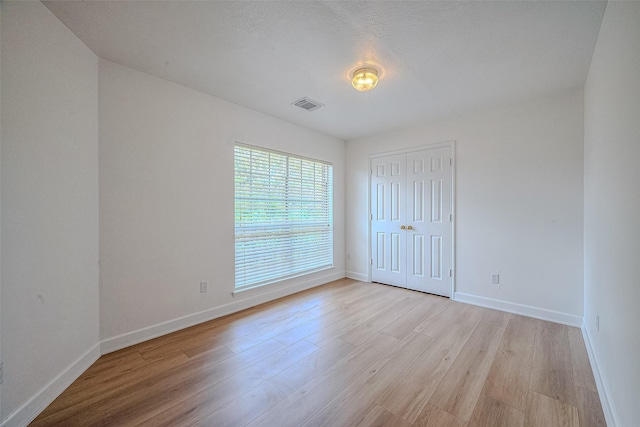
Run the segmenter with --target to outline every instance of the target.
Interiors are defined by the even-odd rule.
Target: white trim
[[[456,230],[455,225],[457,221],[456,206],[455,199],[456,201],[456,183],[455,179],[456,175],[456,141],[454,140],[444,143],[449,145],[451,157],[450,174],[450,214],[452,215],[450,223],[450,233],[451,245],[450,249],[451,279],[451,296],[455,295],[456,289]]]
[[[350,271],[346,271],[346,277],[352,279],[357,280],[363,282],[370,282],[369,277],[367,274]]]
[[[367,266],[367,277],[366,282],[371,282],[372,278],[372,258],[373,254],[372,247],[372,211],[371,207],[372,177],[372,161],[373,157],[370,155],[368,160],[367,171],[367,240],[367,256],[366,260]]]
[[[581,326],[582,335],[586,346],[587,352],[594,376],[602,408],[607,426],[614,427],[621,425],[618,421],[614,408],[612,404],[611,395],[605,379],[600,368],[600,364],[596,354],[593,349],[592,341],[585,323],[583,322]]]
[[[117,336],[103,340],[100,348],[103,355],[161,336],[192,326],[246,309],[267,302],[336,280],[346,277],[343,270],[326,275],[316,276],[306,281],[302,281],[286,286],[278,287],[258,288],[252,292],[244,292],[241,297],[236,297],[233,302],[211,309],[195,313],[153,325]]]
[[[100,343],[97,343],[75,361],[66,368],[51,381],[41,389],[0,424],[0,427],[17,426],[26,426],[31,422],[69,386],[100,357]]]
[[[370,159],[400,154],[405,154],[423,150],[428,149],[434,149],[438,148],[451,147],[455,146],[455,140],[445,141],[436,143],[432,143],[408,148],[377,153],[369,155]]]
[[[583,321],[582,317],[566,313],[526,305],[469,294],[459,292],[455,292],[453,300],[457,301],[484,307],[498,310],[513,313],[575,327],[580,327]]]

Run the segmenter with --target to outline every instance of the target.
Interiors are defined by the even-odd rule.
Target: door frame
[[[434,143],[402,149],[376,153],[369,155],[368,195],[367,197],[368,203],[367,211],[368,219],[368,257],[370,261],[367,269],[368,282],[372,282],[372,258],[373,254],[371,233],[372,229],[371,193],[372,189],[372,159],[394,155],[406,154],[418,151],[439,148],[449,148],[451,156],[450,179],[450,200],[449,200],[452,217],[450,224],[451,287],[451,294],[450,299],[454,300],[456,285],[455,228],[456,219],[455,202],[455,191],[456,187],[455,183],[456,153],[455,146],[456,140]]]

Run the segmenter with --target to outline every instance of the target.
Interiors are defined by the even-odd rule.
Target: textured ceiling
[[[415,1],[349,2],[271,1],[267,2],[171,1],[44,1],[46,6],[100,57],[241,105],[347,140],[528,97],[540,96],[583,86],[606,4],[602,1],[424,2]],[[377,65],[382,75],[378,86],[372,92],[360,93],[351,88],[347,73],[356,66],[364,63]],[[293,106],[292,102],[306,95],[326,105],[312,113]]]

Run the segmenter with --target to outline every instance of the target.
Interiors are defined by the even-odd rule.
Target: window
[[[235,287],[236,291],[252,288],[332,267],[333,261],[332,167],[331,163],[236,143],[234,151],[235,163]]]

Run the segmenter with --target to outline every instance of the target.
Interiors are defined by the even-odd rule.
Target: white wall
[[[39,2],[2,2],[2,76],[1,87],[2,139],[1,178],[2,204],[1,220],[2,246],[1,261],[2,283],[1,332],[4,373],[1,420],[15,426],[24,423],[54,397],[67,380],[97,357],[99,334],[98,305],[98,142],[97,57]]]
[[[426,124],[419,127],[347,142],[347,230],[346,245],[348,275],[358,277],[368,274],[368,235],[367,220],[369,155],[376,153],[452,140],[456,140],[456,292],[474,303],[496,305],[495,299],[509,304],[500,304],[501,308],[515,311],[524,310],[528,314],[573,324],[581,323],[583,292],[582,212],[583,196],[583,98],[580,90],[550,98],[534,100],[520,104],[486,111],[451,120]],[[501,286],[489,285],[491,272],[500,272]]]
[[[584,205],[585,289],[585,328],[600,379],[600,395],[606,399],[605,415],[610,426],[636,426],[640,417],[640,318],[640,166],[640,2],[608,2],[585,88],[585,201]],[[600,331],[596,330],[595,317],[600,315]]]
[[[109,351],[160,334],[283,295],[304,287],[344,277],[344,142],[148,75],[102,60],[100,64],[100,239],[101,262],[100,311],[103,351]],[[335,269],[300,280],[292,280],[286,284],[298,286],[287,290],[278,287],[243,298],[234,299],[231,294],[234,288],[234,198],[233,145],[235,140],[334,162]],[[199,281],[209,280],[209,293],[199,293]]]

